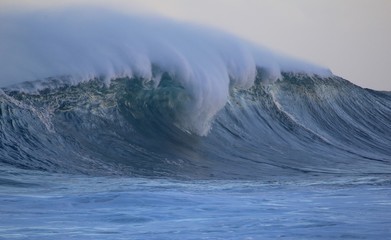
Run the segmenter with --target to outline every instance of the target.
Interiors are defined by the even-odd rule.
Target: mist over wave
[[[188,107],[193,115],[189,121],[204,122],[206,126],[199,126],[195,123],[190,124],[190,130],[205,136],[214,115],[225,105],[231,88],[249,88],[255,80],[257,68],[263,68],[267,74],[265,80],[272,81],[280,77],[281,71],[305,72],[328,76],[332,73],[329,70],[299,61],[290,59],[244,41],[225,33],[195,25],[181,23],[157,17],[129,15],[99,8],[77,7],[79,8],[55,9],[27,12],[1,13],[0,36],[0,87],[27,81],[40,80],[50,77],[66,76],[68,84],[87,81],[96,77],[103,78],[107,81],[120,77],[139,77],[158,86],[161,75],[152,69],[157,68],[172,75],[187,91],[191,100]]]
[[[391,174],[391,141],[390,137],[391,101],[389,94],[360,88],[334,75],[327,69],[286,57],[219,31],[156,17],[135,16],[96,8],[71,8],[59,10],[54,9],[32,12],[2,13],[0,17],[0,79],[2,90],[0,94],[1,164],[5,166],[54,172],[97,174],[120,174],[140,176],[169,176],[191,178],[257,178],[268,175],[325,174]]]

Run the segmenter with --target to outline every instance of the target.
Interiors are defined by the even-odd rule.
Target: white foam
[[[156,65],[175,76],[189,92],[194,100],[192,105],[191,130],[202,135],[207,132],[212,118],[225,104],[228,98],[230,87],[243,88],[250,87],[254,82],[257,67],[265,68],[277,79],[281,71],[303,72],[322,75],[331,75],[330,70],[288,58],[216,30],[156,17],[135,16],[97,8],[78,7],[59,10],[46,10],[31,12],[0,12],[0,86],[3,87],[22,82],[59,76],[69,76],[77,82],[88,80],[95,76],[103,76],[109,80],[119,76],[139,76],[152,80],[152,65]]]

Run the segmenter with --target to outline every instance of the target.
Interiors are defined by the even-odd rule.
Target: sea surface
[[[7,180],[1,179],[0,206],[0,239],[389,239],[391,235],[390,221],[391,217],[391,184],[382,177],[337,177],[330,179],[313,178],[309,179],[272,181],[242,181],[218,180],[192,181],[140,178],[114,178],[34,173],[14,174],[9,172]]]

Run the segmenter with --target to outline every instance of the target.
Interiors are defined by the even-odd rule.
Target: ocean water
[[[2,180],[0,200],[1,204],[0,235],[2,239],[389,239],[391,233],[390,222],[391,214],[389,210],[391,193],[390,182],[377,177],[363,177],[323,179],[318,178],[283,181],[238,181],[220,180],[192,181],[140,178],[116,178],[61,175],[29,174],[14,176],[15,181]],[[22,177],[26,182],[19,182]]]
[[[361,88],[333,74],[327,69],[287,58],[220,32],[157,18],[134,17],[106,10],[77,8],[65,10],[43,10],[34,12],[0,13],[0,166],[0,239],[391,239],[391,93]]]

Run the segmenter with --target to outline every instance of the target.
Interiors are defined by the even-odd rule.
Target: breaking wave
[[[0,166],[54,172],[100,175],[162,176],[192,178],[259,178],[272,175],[321,174],[391,174],[391,94],[358,87],[334,75],[327,69],[289,58],[215,30],[153,17],[130,16],[100,9],[78,9],[9,13],[2,13],[0,17],[0,83],[2,88],[0,95]]]

